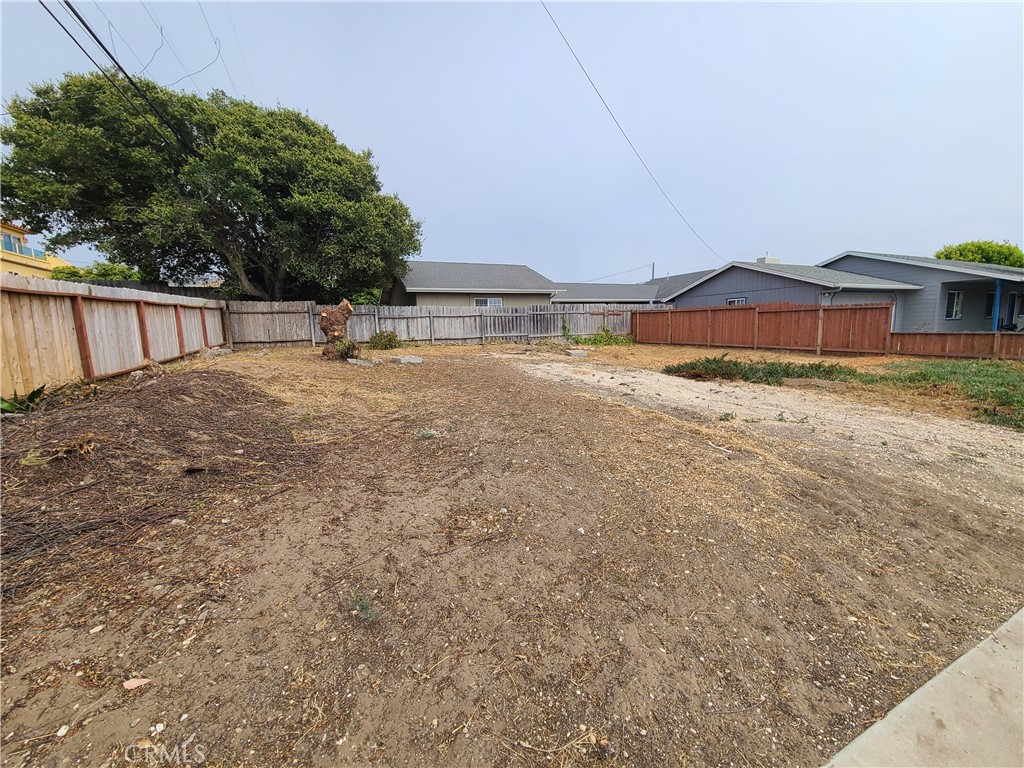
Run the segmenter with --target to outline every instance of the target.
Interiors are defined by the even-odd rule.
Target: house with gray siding
[[[765,257],[755,262],[732,262],[699,278],[688,285],[676,286],[676,290],[665,295],[663,300],[679,308],[728,305],[763,304],[785,302],[800,304],[854,304],[890,302],[899,305],[905,296],[920,290],[921,286],[913,283],[808,265],[787,265]]]
[[[920,286],[919,290],[902,294],[897,302],[894,324],[895,331],[964,332],[992,331],[1007,326],[1024,327],[1024,269],[1006,266],[892,254],[848,251],[821,262],[819,266],[880,279],[910,283]]]
[[[408,273],[383,293],[381,303],[396,306],[522,307],[550,303],[556,289],[552,281],[525,265],[426,261],[410,261]]]

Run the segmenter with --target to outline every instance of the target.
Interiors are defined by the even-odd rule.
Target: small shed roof
[[[500,293],[552,293],[555,289],[554,283],[528,266],[512,264],[468,263],[432,261],[410,261],[408,274],[400,279],[406,290],[411,293],[424,292],[465,293],[487,292]]]

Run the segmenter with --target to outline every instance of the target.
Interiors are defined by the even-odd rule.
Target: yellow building
[[[42,250],[28,247],[26,236],[33,234],[28,230],[3,220],[0,224],[2,232],[2,245],[0,245],[0,272],[40,278],[49,278],[51,270],[58,266],[73,266],[68,262]]]

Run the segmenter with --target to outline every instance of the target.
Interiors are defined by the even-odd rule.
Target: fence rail
[[[518,308],[472,307],[414,307],[358,305],[349,321],[348,335],[358,342],[366,342],[378,331],[393,331],[401,340],[434,343],[482,343],[494,340],[522,341],[563,336],[563,328],[571,335],[592,336],[607,328],[613,333],[626,334],[631,330],[631,313],[638,308],[630,305],[538,305]],[[249,346],[308,346],[325,342],[319,327],[319,315],[324,306],[309,302],[232,302],[227,304],[233,346],[240,349]]]
[[[4,275],[0,301],[0,350],[3,356],[0,371],[2,395],[24,394],[44,384],[51,386],[79,380],[89,381],[114,376],[142,368],[150,361],[164,362],[227,343],[224,302],[126,289],[9,275]]]
[[[645,343],[806,351],[816,353],[897,354],[944,357],[1024,359],[1024,334],[986,333],[896,333],[891,331],[893,304],[827,305],[766,304],[733,307],[721,306],[647,311],[633,314],[632,332],[639,342]]]

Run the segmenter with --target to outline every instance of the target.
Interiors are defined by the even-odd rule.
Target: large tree
[[[986,263],[1024,268],[1024,252],[1021,248],[1006,241],[1000,243],[993,241],[972,241],[954,245],[946,246],[935,253],[935,257],[941,259]]]
[[[59,82],[32,86],[30,96],[12,98],[7,108],[12,120],[0,129],[0,138],[10,151],[2,161],[4,217],[19,219],[28,227],[48,234],[47,246],[57,250],[80,244],[92,244],[112,261],[137,267],[145,280],[186,281],[216,274],[244,294],[274,300],[291,297],[335,300],[348,293],[380,287],[407,270],[406,257],[419,251],[420,226],[397,196],[383,194],[370,151],[352,152],[325,126],[298,111],[282,108],[268,109],[215,91],[208,98],[173,91],[146,80],[137,81],[169,125],[159,121],[154,109],[139,97],[125,80],[110,73],[128,99],[100,72],[66,76]]]

